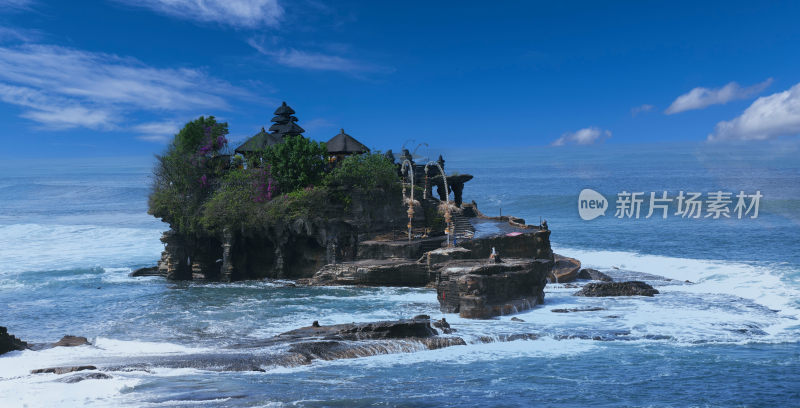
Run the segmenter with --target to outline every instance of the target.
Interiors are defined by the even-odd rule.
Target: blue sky
[[[369,146],[381,150],[425,142],[433,146],[537,146],[606,143],[710,142],[796,140],[800,130],[800,2],[550,2],[518,1],[486,2],[259,0],[98,0],[94,1],[0,0],[0,116],[3,146],[0,157],[115,156],[158,153],[182,124],[200,115],[214,115],[230,124],[231,140],[240,141],[267,125],[275,108],[284,100],[294,107],[307,136],[325,142],[342,128]]]

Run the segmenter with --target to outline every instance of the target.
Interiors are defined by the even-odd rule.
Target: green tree
[[[225,161],[219,159],[220,153],[227,148],[227,140],[225,136],[228,131],[228,123],[218,123],[213,116],[201,117],[188,123],[175,136],[172,143],[168,146],[164,154],[156,156],[157,163],[154,169],[152,192],[149,198],[148,212],[168,223],[179,232],[193,232],[197,230],[202,205],[212,192],[215,182],[226,167]]]
[[[269,166],[270,172],[276,180],[281,192],[286,193],[318,184],[322,181],[327,164],[327,150],[325,144],[311,140],[299,135],[285,137],[283,142],[269,147],[262,152],[261,157],[265,166]]]
[[[218,152],[223,149],[223,144],[227,145],[227,139],[222,144],[220,138],[224,139],[228,132],[228,123],[218,123],[214,116],[200,116],[199,118],[187,123],[175,136],[172,144],[176,149],[178,153],[185,154],[197,154],[204,146],[211,146],[204,153],[208,154],[215,150]],[[215,144],[218,149],[213,149]]]

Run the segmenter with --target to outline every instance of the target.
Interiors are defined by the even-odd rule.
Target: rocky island
[[[270,129],[263,129],[229,153],[226,123],[219,123],[212,117],[202,117],[186,125],[158,161],[149,212],[171,226],[162,238],[165,248],[157,267],[138,270],[133,275],[162,275],[171,280],[231,281],[249,279],[292,279],[307,285],[435,286],[442,311],[472,318],[485,318],[524,310],[544,302],[544,287],[557,261],[551,249],[547,224],[528,226],[523,219],[510,216],[490,217],[483,215],[475,202],[463,202],[464,185],[473,178],[468,174],[446,174],[444,157],[418,162],[406,148],[399,154],[374,152],[342,130],[325,144],[304,137],[294,110],[284,102],[275,112]]]

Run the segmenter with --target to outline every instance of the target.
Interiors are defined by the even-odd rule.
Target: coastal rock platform
[[[429,273],[425,264],[406,259],[390,259],[374,260],[364,260],[324,265],[311,279],[301,280],[297,282],[313,285],[351,285],[374,286],[397,286],[424,287],[429,281]]]

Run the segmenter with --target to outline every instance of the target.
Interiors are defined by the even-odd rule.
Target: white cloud
[[[14,41],[19,42],[30,42],[35,40],[41,37],[41,32],[37,30],[25,29],[6,27],[0,26],[0,42],[10,42]]]
[[[568,132],[563,134],[550,145],[553,146],[561,146],[569,144],[586,145],[593,144],[597,142],[601,142],[606,139],[611,137],[611,131],[607,130],[602,130],[596,127],[590,127],[581,129],[575,132]]]
[[[641,113],[652,111],[655,107],[652,105],[648,104],[644,104],[639,106],[638,106],[631,109],[631,115],[635,117],[636,116]]]
[[[169,142],[175,134],[179,131],[181,124],[177,121],[163,121],[161,122],[152,122],[136,125],[132,130],[140,134],[138,138],[142,140],[161,143]]]
[[[203,22],[214,22],[229,25],[234,27],[255,28],[262,26],[276,26],[283,15],[283,9],[277,0],[116,0],[131,6],[148,8],[159,13],[174,17]]]
[[[277,48],[273,49],[262,40],[257,40],[252,38],[248,40],[248,44],[260,53],[270,57],[277,63],[285,66],[309,70],[324,71],[330,71],[346,73],[387,72],[393,71],[387,68],[359,61],[336,55],[317,52],[312,52],[288,48]],[[273,38],[273,45],[277,43]]]
[[[116,118],[114,114],[106,109],[99,108],[91,109],[84,107],[75,102],[65,98],[49,95],[30,88],[14,86],[0,83],[0,101],[31,109],[24,111],[22,116],[45,125],[51,128],[60,129],[78,127],[84,127],[94,129],[107,129],[112,127]]]
[[[217,79],[211,77],[202,71],[194,69],[153,68],[133,59],[48,45],[23,45],[15,47],[0,47],[0,101],[27,108],[21,115],[49,127],[64,128],[81,126],[94,129],[109,129],[117,127],[125,114],[141,111],[155,113],[230,108],[227,98],[252,97],[249,92]]]
[[[764,140],[784,136],[792,136],[800,134],[800,82],[788,90],[759,98],[750,105],[740,116],[728,121],[722,121],[717,124],[713,133],[708,136],[708,141],[751,140]]]
[[[743,99],[759,93],[769,86],[772,82],[772,78],[768,78],[767,80],[749,87],[743,88],[736,82],[731,82],[720,88],[712,89],[701,87],[694,88],[689,92],[680,96],[669,106],[665,112],[667,114],[672,114],[692,110],[702,109],[711,105],[720,104],[724,104],[734,100]]]
[[[25,10],[29,10],[36,1],[34,0],[0,0],[0,12],[8,11]]]

